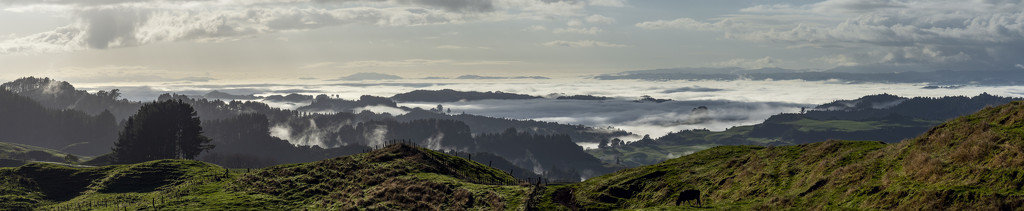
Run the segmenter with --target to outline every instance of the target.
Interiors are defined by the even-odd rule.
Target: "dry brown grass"
[[[977,133],[966,138],[966,140],[954,146],[954,148],[950,156],[952,162],[956,164],[981,163],[996,147],[996,142],[999,139],[989,131],[984,131],[986,132]]]
[[[939,159],[934,158],[926,152],[920,151],[912,151],[904,162],[903,170],[906,175],[910,175],[915,180],[927,182],[933,182],[939,180],[944,175],[943,164]]]
[[[992,160],[989,163],[988,167],[995,168],[1006,168],[1019,167],[1024,165],[1024,150],[1022,150],[1020,145],[1015,145],[1008,143],[1004,143],[997,146],[999,149],[997,154],[993,156]]]

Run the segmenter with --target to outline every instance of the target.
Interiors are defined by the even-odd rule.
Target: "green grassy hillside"
[[[4,142],[0,142],[0,167],[10,167],[19,166],[27,162],[32,161],[61,162],[66,162],[73,163],[84,159],[88,159],[90,157],[83,157],[55,150],[39,147],[20,144]]]
[[[633,167],[653,164],[715,146],[728,145],[792,145],[824,141],[830,137],[845,137],[851,140],[878,140],[890,142],[897,142],[904,137],[913,137],[943,122],[893,116],[888,119],[862,120],[819,120],[796,116],[789,118],[770,119],[763,123],[755,125],[733,127],[723,131],[693,130],[680,131],[668,134],[653,141],[642,141],[620,146],[587,150],[586,152],[598,158],[607,163],[614,163],[619,162],[623,165]]]
[[[0,168],[0,207],[7,209],[75,209],[120,210],[126,209],[205,210],[243,209],[262,210],[322,209],[431,210],[483,210],[502,209],[511,210],[525,208],[527,196],[531,190],[503,172],[469,160],[407,145],[396,145],[366,153],[309,163],[286,165],[254,170],[239,169],[229,170],[205,162],[182,160],[159,160],[136,164],[81,168],[74,168],[48,163],[32,163],[18,167]]]
[[[1018,209],[1024,205],[1024,123],[1024,102],[1014,102],[1003,106],[991,108],[941,124],[918,137],[895,144],[861,141],[834,141],[783,147],[731,146],[716,147],[654,165],[624,170],[571,185],[547,187],[539,205],[542,209],[618,209],[622,208],[715,209],[756,209],[786,207],[797,209],[984,209]],[[683,190],[699,190],[703,206],[675,205]]]

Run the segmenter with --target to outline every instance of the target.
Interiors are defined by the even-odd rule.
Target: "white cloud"
[[[713,23],[707,23],[699,21],[689,18],[681,18],[673,20],[666,20],[648,21],[635,24],[638,27],[646,29],[673,29],[673,28],[694,30],[703,31],[708,31],[721,30],[725,28],[720,24],[723,22]]]
[[[595,15],[588,16],[585,20],[589,23],[594,24],[611,24],[616,22],[617,21],[613,18],[595,14]]]
[[[528,27],[523,30],[526,31],[544,31],[548,29],[544,26],[538,25],[534,25],[529,27]]]
[[[434,48],[443,49],[461,49],[465,48],[465,47],[454,45],[439,45],[441,46],[437,46]]]
[[[583,22],[581,20],[577,19],[572,19],[567,22],[566,25],[572,27],[579,27],[583,26]]]
[[[313,63],[304,65],[299,67],[301,69],[311,69],[324,67],[329,66],[335,64],[335,62],[320,62],[316,63]]]
[[[583,10],[583,3],[575,1],[547,0],[458,0],[448,1],[426,0],[343,0],[330,2],[314,0],[267,0],[247,1],[225,0],[132,1],[124,0],[88,1],[44,1],[0,0],[0,5],[7,5],[7,11],[50,10],[54,13],[69,14],[73,22],[53,30],[0,41],[0,54],[67,52],[89,49],[99,49],[136,46],[162,42],[186,41],[217,42],[242,39],[256,35],[285,31],[306,30],[339,25],[356,24],[383,26],[407,26],[462,23],[472,21],[498,21],[514,19],[539,19],[562,16],[578,16]]]
[[[160,69],[156,69],[146,66],[103,65],[103,66],[82,67],[74,66],[60,68],[51,73],[53,77],[62,80],[85,83],[124,82],[207,82],[217,79],[209,77],[207,73],[199,75],[171,71]]]
[[[861,51],[883,51],[885,56],[870,64],[904,64],[927,65],[933,68],[945,68],[951,63],[967,69],[1006,68],[1024,54],[1024,35],[1024,4],[1014,1],[993,1],[913,0],[901,1],[879,0],[827,0],[822,2],[803,5],[778,4],[774,5],[758,5],[742,9],[739,14],[730,14],[704,20],[698,20],[686,17],[670,20],[656,20],[637,23],[637,27],[645,29],[678,29],[721,32],[725,38],[761,42],[780,42],[793,43],[797,46],[823,46],[830,45],[852,47]],[[853,62],[837,62],[847,64]]]
[[[599,33],[603,31],[602,29],[595,27],[583,28],[572,27],[568,28],[557,28],[552,30],[552,32],[556,34],[567,33],[587,34],[591,34],[591,35]]]
[[[542,45],[549,46],[574,47],[630,47],[627,45],[618,44],[603,42],[604,41],[585,40],[571,41],[558,40],[544,43]]]
[[[626,0],[590,0],[588,4],[595,6],[616,7],[622,7],[626,6]]]

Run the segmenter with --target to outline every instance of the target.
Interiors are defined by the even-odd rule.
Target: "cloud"
[[[592,34],[590,35],[596,34],[603,31],[602,29],[596,27],[582,28],[578,28],[573,27],[569,28],[558,28],[551,31],[556,34],[567,33],[588,34]]]
[[[465,48],[465,47],[454,45],[439,45],[441,46],[437,46],[434,48],[443,49],[461,49]]]
[[[408,26],[461,23],[473,21],[498,21],[514,19],[541,19],[545,17],[576,16],[582,11],[583,3],[574,1],[546,0],[346,0],[335,1],[315,0],[269,0],[247,1],[223,0],[196,0],[130,1],[126,0],[70,1],[65,0],[43,1],[3,0],[0,5],[8,5],[7,11],[51,10],[55,13],[69,14],[72,20],[70,24],[48,31],[0,41],[0,54],[23,54],[67,52],[91,49],[100,49],[137,46],[155,43],[181,41],[220,42],[247,38],[256,35],[287,31],[316,29],[326,27],[353,24],[384,26]]]
[[[567,21],[566,25],[572,27],[579,27],[583,26],[583,22],[581,20],[577,19],[573,19],[568,21]]]
[[[542,45],[549,46],[572,47],[574,48],[581,47],[630,47],[627,45],[618,44],[603,42],[604,41],[585,40],[571,41],[558,40],[544,43]]]
[[[300,8],[258,8],[187,11],[177,10],[153,10],[128,7],[103,7],[105,8],[86,9],[75,12],[76,21],[70,25],[54,30],[0,42],[0,53],[35,53],[66,52],[87,49],[103,49],[117,47],[128,47],[161,42],[170,42],[183,40],[209,41],[214,42],[238,39],[253,35],[292,30],[306,30],[328,26],[359,23],[386,26],[397,26],[454,23],[463,21],[463,16],[448,13],[439,10],[400,8],[372,8],[368,7],[336,9]]]
[[[588,16],[586,19],[587,22],[593,24],[611,24],[616,22],[617,21],[613,18],[595,14],[595,15]]]
[[[635,24],[636,27],[647,29],[685,29],[701,31],[709,31],[720,30],[725,27],[721,26],[723,22],[713,23],[707,23],[699,21],[689,18],[680,18],[673,20],[666,20],[648,21]]]
[[[311,69],[324,67],[336,64],[335,62],[319,62],[317,63],[313,63],[304,65],[299,67],[301,69]]]
[[[72,82],[83,83],[130,82],[209,82],[217,79],[203,75],[201,76],[186,74],[143,66],[103,65],[105,66],[81,67],[73,66],[60,68],[53,73],[52,77]]]
[[[544,31],[548,29],[544,26],[538,25],[534,25],[529,27],[528,27],[523,30],[526,31]]]
[[[590,0],[588,4],[595,6],[616,7],[622,7],[626,6],[626,0]]]
[[[842,46],[861,54],[881,50],[881,56],[873,56],[874,61],[864,62],[832,61],[837,64],[850,65],[913,65],[934,69],[956,68],[961,69],[1006,69],[1012,66],[1024,54],[1024,31],[1024,5],[1017,1],[991,1],[915,0],[901,1],[879,0],[827,0],[821,2],[802,5],[779,4],[773,5],[758,5],[742,9],[739,14],[730,14],[704,20],[698,20],[686,17],[670,20],[656,20],[637,23],[636,27],[653,30],[678,29],[701,31],[722,32],[725,38],[756,42],[793,43],[799,46]]]

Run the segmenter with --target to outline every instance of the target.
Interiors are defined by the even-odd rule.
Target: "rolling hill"
[[[365,153],[308,163],[283,165],[260,169],[226,169],[204,162],[184,160],[159,160],[127,165],[115,165],[99,167],[75,168],[49,163],[32,163],[18,167],[0,168],[0,207],[12,209],[83,209],[118,210],[124,209],[217,210],[228,209],[275,210],[315,209],[320,210],[355,209],[392,210],[435,210],[456,208],[474,210],[506,209],[511,210],[524,208],[531,189],[504,172],[467,159],[404,144],[394,144],[388,147]]]
[[[830,141],[790,146],[769,147],[753,146],[720,146],[650,166],[627,169],[572,185],[547,187],[539,205],[541,209],[622,209],[661,207],[671,209],[707,208],[718,209],[765,209],[775,207],[786,207],[800,209],[965,209],[996,210],[1015,209],[1024,205],[1024,149],[1024,102],[1019,101],[1000,106],[988,108],[944,123],[915,138],[893,144],[871,141]],[[693,206],[693,190],[697,191],[703,206]]]

